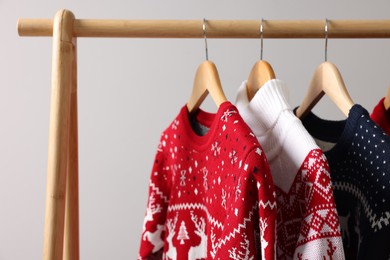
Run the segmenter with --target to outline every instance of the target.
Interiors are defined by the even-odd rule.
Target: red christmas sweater
[[[382,98],[378,104],[375,107],[370,115],[373,121],[379,125],[389,136],[390,134],[390,109],[388,110],[385,109],[384,102],[384,98]]]
[[[150,178],[149,195],[138,259],[275,259],[276,223],[276,201],[273,183],[266,158],[255,136],[242,119],[237,110],[229,101],[221,104],[216,114],[209,114],[199,109],[194,115],[189,115],[186,105],[182,108],[178,116],[162,134]]]

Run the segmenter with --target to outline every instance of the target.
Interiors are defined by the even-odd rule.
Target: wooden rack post
[[[49,136],[48,163],[44,241],[44,259],[67,259],[79,259],[78,220],[78,166],[77,111],[76,44],[76,39],[73,35],[73,29],[74,15],[70,11],[62,10],[55,15],[53,26],[53,46],[52,69],[52,86]]]
[[[69,130],[68,164],[67,174],[66,191],[65,219],[64,234],[64,242],[63,259],[68,260],[79,260],[79,196],[78,173],[78,123],[77,90],[77,37],[72,37],[72,51],[71,84],[70,107]]]
[[[79,260],[79,254],[78,154],[77,99],[77,50],[76,41],[77,37],[113,37],[174,38],[203,38],[202,20],[116,20],[90,20],[76,19],[71,11],[61,10],[55,15],[54,20],[48,19],[18,19],[18,32],[20,36],[53,36],[52,86],[50,119],[46,205],[44,240],[44,260],[51,260],[63,259],[71,260]],[[329,20],[328,25],[328,38],[390,38],[390,20]],[[324,20],[296,21],[268,20],[264,22],[264,38],[324,38]],[[260,20],[227,20],[221,21],[207,20],[207,38],[259,38],[259,32]]]

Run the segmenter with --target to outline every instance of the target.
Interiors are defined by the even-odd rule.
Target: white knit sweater
[[[269,81],[259,89],[250,102],[247,96],[246,81],[243,82],[238,91],[236,105],[243,119],[250,127],[256,136],[264,151],[268,160],[277,195],[278,218],[277,229],[277,259],[324,259],[344,259],[344,255],[337,212],[334,200],[327,160],[301,122],[293,113],[285,97],[286,89],[284,83],[277,79]]]

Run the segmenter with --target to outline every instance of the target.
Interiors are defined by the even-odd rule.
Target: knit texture
[[[153,259],[156,255],[165,259],[275,259],[276,221],[276,201],[273,183],[266,157],[251,130],[243,121],[236,108],[229,101],[221,104],[216,114],[210,114],[198,109],[195,115],[189,115],[186,105],[182,108],[178,116],[162,134],[150,178],[149,196],[138,259]]]
[[[301,122],[293,113],[286,99],[286,88],[282,81],[276,79],[269,81],[259,89],[251,101],[248,100],[245,80],[238,90],[236,105],[245,122],[250,126],[262,146],[267,157],[274,182],[277,196],[277,259],[343,259],[344,255],[338,218],[332,190],[328,164],[326,158],[303,126]]]
[[[384,98],[382,98],[379,102],[374,108],[371,114],[371,116],[372,120],[376,123],[389,135],[390,135],[390,109],[388,110],[385,109],[384,102]]]
[[[346,259],[390,259],[390,253],[389,241],[390,235],[390,138],[371,120],[367,111],[357,104],[352,107],[346,120],[342,121],[328,121],[319,118],[312,113],[308,114],[303,120],[303,124],[313,137],[323,141],[335,143],[334,147],[324,153],[329,162],[337,209],[339,214]]]

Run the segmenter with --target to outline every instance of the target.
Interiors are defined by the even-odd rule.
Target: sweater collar
[[[266,135],[268,130],[271,129],[278,119],[281,112],[285,110],[291,110],[286,97],[287,89],[284,82],[278,79],[274,79],[266,82],[256,93],[252,100],[248,100],[246,84],[247,81],[244,81],[239,88],[237,94],[236,105],[244,121],[249,125],[256,136],[261,136]]]
[[[320,140],[329,142],[336,143],[334,147],[329,150],[324,152],[330,163],[338,161],[342,159],[347,153],[347,151],[351,145],[355,134],[357,130],[356,129],[360,118],[365,117],[369,118],[368,111],[358,104],[355,104],[350,110],[347,119],[338,121],[322,119],[311,112],[301,121],[310,134],[315,138]],[[297,107],[294,111],[296,112]]]
[[[236,107],[228,101],[221,103],[216,113],[210,113],[203,110],[199,108],[198,110],[191,114],[189,112],[186,105],[183,106],[178,117],[179,120],[183,122],[183,134],[182,138],[192,145],[193,148],[199,151],[203,151],[209,147],[211,142],[215,139],[215,137],[221,118],[226,110],[232,110],[236,111]],[[195,122],[204,128],[209,130],[205,134],[201,135],[195,131],[192,125],[191,120],[193,123]]]

